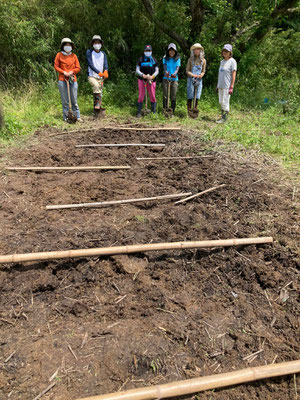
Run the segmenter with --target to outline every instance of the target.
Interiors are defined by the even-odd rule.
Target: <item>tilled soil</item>
[[[89,172],[13,172],[2,169],[0,173],[0,224],[1,232],[0,253],[5,254],[74,249],[147,243],[263,236],[274,236],[274,244],[180,251],[163,251],[130,255],[72,259],[0,265],[0,399],[33,399],[51,384],[56,383],[43,397],[58,400],[75,399],[104,393],[241,369],[248,367],[299,359],[299,225],[298,192],[294,182],[275,162],[254,152],[202,141],[200,133],[187,131],[115,131],[100,128],[87,132],[63,134],[50,129],[39,132],[20,147],[6,150],[0,165],[26,166],[131,165],[131,170]],[[224,400],[235,399],[295,399],[300,377],[286,376],[198,394],[195,398]],[[220,184],[226,186],[185,203],[174,206],[175,200],[155,201],[98,208],[66,210],[46,210],[45,205],[66,204],[156,196],[190,191],[195,193]],[[165,148],[75,148],[76,143],[166,143]],[[211,156],[199,159],[168,161],[137,161],[136,157],[178,156],[202,155]]]

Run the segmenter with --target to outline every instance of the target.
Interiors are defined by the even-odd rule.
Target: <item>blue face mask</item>
[[[144,54],[145,56],[150,58],[152,55],[152,51],[146,51],[148,52],[144,52]]]

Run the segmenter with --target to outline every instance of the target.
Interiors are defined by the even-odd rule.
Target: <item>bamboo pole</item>
[[[236,371],[197,378],[172,382],[165,384],[145,387],[96,396],[82,398],[76,400],[146,400],[167,398],[176,396],[177,397],[202,391],[225,387],[258,380],[280,376],[294,374],[300,372],[300,360],[293,361],[256,367],[248,368]]]
[[[6,170],[15,171],[46,171],[44,172],[51,171],[77,171],[98,170],[112,170],[125,169],[129,169],[132,167],[128,166],[72,166],[68,167],[5,167]]]
[[[210,188],[198,193],[181,200],[178,201],[173,204],[179,204],[185,202],[189,200],[200,196],[206,193],[213,191],[222,187],[226,186],[226,184],[223,184]]]
[[[203,155],[205,156],[183,156],[165,157],[139,157],[135,159],[139,161],[146,160],[173,160],[190,159],[194,159],[211,158],[215,158],[215,156],[207,155]]]
[[[125,127],[103,127],[102,129],[116,130],[120,130],[137,131],[170,131],[168,130],[177,131],[181,131],[181,128],[179,127],[162,127],[144,128]]]
[[[173,250],[180,249],[178,250],[197,248],[224,247],[256,244],[273,243],[273,237],[257,237],[255,238],[248,238],[232,239],[216,240],[200,241],[180,242],[158,243],[140,245],[142,244],[122,246],[74,250],[46,252],[4,255],[0,256],[0,263],[8,263],[43,260],[70,258],[87,257],[108,255],[127,254],[150,251]]]
[[[117,144],[111,143],[109,144],[90,144],[78,145],[74,146],[77,148],[88,147],[128,147],[132,146],[141,147],[164,147],[165,145],[166,144],[154,143],[156,144],[150,143],[152,144],[138,143],[127,143]]]
[[[48,210],[65,209],[78,208],[93,208],[105,206],[110,205],[119,205],[123,204],[141,202],[159,200],[176,198],[188,196],[192,193],[180,193],[178,194],[164,195],[160,196],[145,198],[131,199],[108,201],[89,203],[72,204],[62,205],[54,205],[46,206],[47,211]]]

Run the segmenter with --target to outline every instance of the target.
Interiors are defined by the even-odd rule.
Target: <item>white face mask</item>
[[[147,57],[151,57],[152,53],[151,51],[146,51],[148,52],[144,52],[144,55]]]
[[[100,44],[94,44],[93,46],[94,50],[99,51],[101,49],[102,45]]]
[[[64,46],[64,50],[66,53],[70,53],[72,50],[72,46],[66,46],[68,45]]]

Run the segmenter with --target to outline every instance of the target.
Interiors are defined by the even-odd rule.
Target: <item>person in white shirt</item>
[[[91,47],[93,48],[87,50],[86,55],[87,60],[88,64],[88,80],[93,90],[94,102],[94,112],[101,110],[102,96],[102,92],[103,80],[108,78],[108,66],[107,57],[105,52],[100,50],[103,44],[102,37],[98,35],[94,35],[91,42]]]
[[[223,58],[220,64],[219,72],[218,77],[217,91],[219,96],[219,102],[221,107],[221,111],[222,115],[220,120],[216,121],[218,123],[224,123],[228,116],[229,110],[230,96],[232,95],[235,81],[236,77],[237,68],[237,64],[236,60],[232,56],[232,46],[229,44],[225,44],[222,50],[221,54]]]

